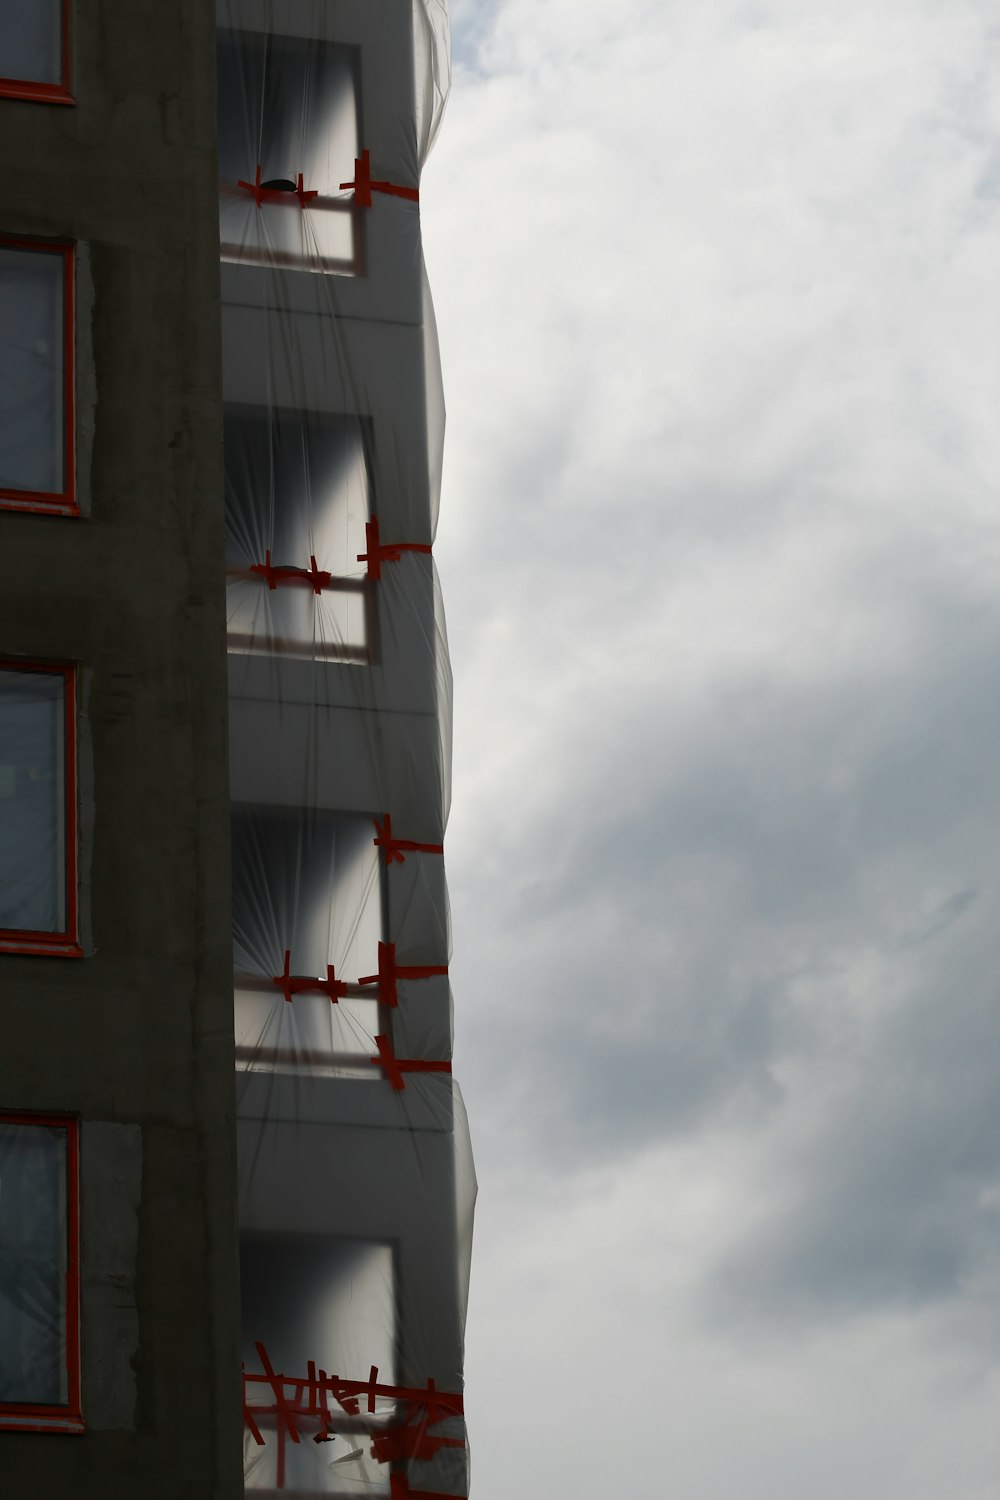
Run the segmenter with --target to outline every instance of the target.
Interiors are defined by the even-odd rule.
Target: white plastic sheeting
[[[438,512],[444,416],[436,336],[420,246],[419,176],[448,98],[448,10],[436,0],[219,0],[220,173],[233,864],[234,975],[240,1164],[246,1493],[256,1495],[467,1495],[462,1355],[475,1182],[465,1114],[451,1070],[450,926],[442,847],[449,802],[451,681],[439,588],[431,553]]]

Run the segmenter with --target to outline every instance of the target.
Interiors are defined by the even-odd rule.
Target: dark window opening
[[[381,863],[371,818],[325,810],[234,806],[232,828],[236,1058],[240,1068],[316,1073],[378,1081],[379,1072],[367,1059],[376,1054],[375,1036],[383,1029],[378,1000],[371,989],[361,989],[356,980],[378,971],[378,944],[384,933],[384,900]],[[326,980],[329,966],[349,990],[334,1002],[324,990],[297,991],[288,1002],[276,979],[284,973],[286,951],[289,975]]]

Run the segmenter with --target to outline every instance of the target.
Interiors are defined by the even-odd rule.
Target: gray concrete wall
[[[86,514],[79,519],[0,512],[0,653],[76,661],[81,667],[81,884],[84,958],[0,956],[0,1108],[74,1113],[82,1118],[83,1436],[0,1432],[0,1492],[31,1500],[230,1500],[242,1494],[230,939],[214,47],[213,0],[81,0],[74,8],[74,108],[0,100],[0,233],[58,236],[81,242],[80,487]]]

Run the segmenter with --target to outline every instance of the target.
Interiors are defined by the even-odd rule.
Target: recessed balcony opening
[[[366,552],[365,525],[371,514],[370,427],[363,419],[345,415],[228,405],[225,414],[225,446],[228,630],[229,652],[366,664],[370,660],[374,635],[374,599],[359,554]]]
[[[325,810],[237,805],[233,808],[232,825],[236,1058],[240,1070],[290,1072],[378,1081],[379,1073],[369,1060],[376,1051],[375,1037],[383,1028],[378,1001],[371,989],[360,989],[356,980],[378,971],[378,944],[384,929],[381,867],[371,818]],[[335,1000],[319,985],[329,980],[329,968],[349,989]],[[298,980],[316,980],[314,991],[289,984],[290,1000],[281,985],[288,953],[287,973]]]
[[[218,61],[221,258],[226,261],[354,276],[362,270],[361,217],[351,194],[339,185],[352,179],[361,141],[359,48],[315,39],[221,29],[218,33]],[[264,186],[265,192],[258,195],[239,183]]]

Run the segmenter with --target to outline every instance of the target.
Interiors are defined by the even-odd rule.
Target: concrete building
[[[433,559],[443,417],[433,323],[421,259],[417,182],[446,98],[447,15],[435,0],[186,0],[164,8],[138,0],[0,7],[0,716],[0,1487],[32,1500],[297,1495],[466,1495],[468,1478],[460,1378],[473,1179],[461,1104],[451,1077],[450,940],[442,849],[448,807],[450,675]]]

